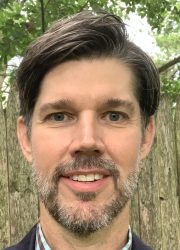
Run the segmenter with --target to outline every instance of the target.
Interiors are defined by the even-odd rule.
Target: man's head
[[[147,55],[140,49],[128,40],[123,22],[117,17],[107,14],[94,14],[90,12],[85,12],[56,23],[50,30],[30,46],[23,60],[18,73],[18,83],[20,95],[21,116],[18,121],[18,137],[24,153],[29,162],[33,163],[34,175],[43,208],[58,224],[73,232],[82,236],[88,235],[113,223],[115,218],[119,218],[133,194],[136,187],[140,170],[139,161],[147,156],[152,144],[154,135],[154,128],[153,115],[158,105],[159,93],[159,79],[155,66]]]

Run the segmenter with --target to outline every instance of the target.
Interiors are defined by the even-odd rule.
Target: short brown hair
[[[117,58],[128,65],[133,72],[136,80],[135,83],[136,95],[141,109],[142,117],[146,125],[150,117],[155,113],[159,102],[160,88],[159,74],[153,62],[148,55],[137,46],[129,40],[127,34],[125,26],[121,18],[115,15],[101,12],[97,13],[90,11],[83,11],[73,16],[58,21],[44,34],[40,37],[27,48],[25,55],[21,63],[17,73],[17,82],[19,91],[20,105],[20,113],[24,118],[27,125],[29,124],[40,89],[41,83],[44,76],[55,66],[69,60],[78,60],[86,58],[113,57]]]

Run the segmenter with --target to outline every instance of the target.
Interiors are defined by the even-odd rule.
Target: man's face
[[[71,61],[60,65],[51,70],[43,79],[40,93],[36,103],[32,119],[31,136],[29,141],[22,136],[18,136],[27,159],[33,164],[35,178],[41,200],[54,219],[60,224],[72,231],[81,234],[87,235],[111,223],[115,217],[119,215],[136,189],[139,172],[138,162],[149,152],[153,136],[153,125],[151,120],[149,127],[142,135],[140,108],[134,93],[134,79],[130,69],[116,59],[95,59],[93,60]],[[18,129],[20,135],[25,127],[22,119],[20,119]]]

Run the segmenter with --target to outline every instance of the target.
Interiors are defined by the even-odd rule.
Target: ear
[[[28,138],[27,127],[24,121],[24,118],[23,117],[19,117],[17,121],[17,134],[19,143],[21,147],[23,153],[28,162],[32,163],[32,153],[30,141],[30,138]]]
[[[140,158],[143,159],[148,155],[150,151],[154,140],[155,132],[155,127],[154,116],[151,116],[149,122],[144,131],[142,139],[141,150]]]

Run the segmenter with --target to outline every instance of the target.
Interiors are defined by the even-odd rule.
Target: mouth
[[[104,171],[97,171],[92,172],[82,170],[84,171],[82,173],[81,171],[68,173],[67,174],[62,176],[61,179],[65,185],[73,191],[78,192],[96,192],[102,188],[106,185],[110,177],[110,175],[108,172]]]
[[[82,174],[70,176],[69,178],[74,181],[83,182],[92,182],[103,179],[105,177],[101,174],[96,173],[92,174]]]

